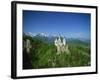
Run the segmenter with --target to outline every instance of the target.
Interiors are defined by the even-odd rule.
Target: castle
[[[63,37],[62,39],[60,36],[54,40],[54,45],[56,46],[57,50],[57,54],[67,53],[68,54],[69,53],[68,44],[66,44],[66,39]],[[26,39],[25,43],[24,41],[24,48],[26,48],[27,53],[30,53],[30,48],[31,50],[32,46],[29,39]]]
[[[59,37],[55,39],[54,43],[57,48],[57,54],[65,53],[69,53],[68,44],[66,44],[66,39],[64,38],[61,39],[60,35]]]

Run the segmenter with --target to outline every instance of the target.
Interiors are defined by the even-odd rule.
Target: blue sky
[[[27,33],[30,32],[34,34],[39,33],[44,33],[53,35],[57,34],[61,34],[61,35],[66,37],[69,38],[82,38],[89,39],[90,37],[90,28],[91,24],[90,26],[91,15],[86,13],[77,13],[61,12],[55,12],[39,11],[32,11],[24,10],[23,13],[23,32]]]

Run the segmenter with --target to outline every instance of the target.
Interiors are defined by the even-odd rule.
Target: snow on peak
[[[28,35],[32,37],[36,36],[37,35],[30,32],[24,34]]]

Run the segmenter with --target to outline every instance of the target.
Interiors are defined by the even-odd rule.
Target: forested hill
[[[87,42],[76,39],[66,39],[67,41],[68,47],[70,52],[69,54],[65,53],[61,54],[58,55],[57,53],[57,49],[55,45],[54,46],[54,41],[56,37],[57,39],[57,36],[49,36],[38,34],[34,36],[32,35],[28,35],[24,33],[23,36],[23,42],[24,42],[28,39],[30,40],[31,46],[30,53],[28,53],[26,52],[26,48],[23,47],[23,55],[26,55],[27,53],[27,57],[23,57],[23,69],[33,69],[48,68],[64,67],[71,67],[86,66],[90,66],[91,64],[90,65],[91,61],[91,57],[89,56],[91,56],[90,49],[90,43],[86,41]],[[26,66],[28,63],[29,66]],[[26,65],[26,60],[27,62],[27,63]]]

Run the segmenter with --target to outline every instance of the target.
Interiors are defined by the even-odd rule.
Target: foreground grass
[[[86,66],[90,66],[90,48],[85,45],[77,44],[78,45],[70,44],[69,45],[69,52],[70,50],[69,54],[65,53],[62,53],[58,55],[56,49],[55,45],[53,44],[46,43],[43,41],[42,40],[29,37],[25,37],[24,40],[27,38],[31,40],[32,47],[30,53],[28,55],[30,59],[31,64],[33,69],[44,68],[48,68],[63,67],[71,67]],[[24,63],[23,65],[25,65]]]

